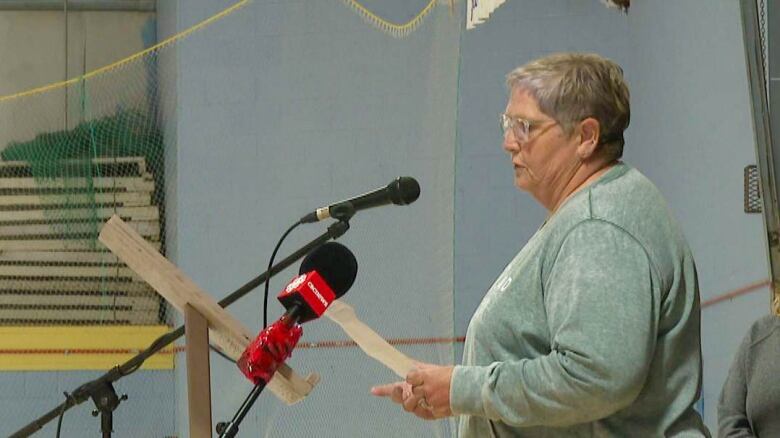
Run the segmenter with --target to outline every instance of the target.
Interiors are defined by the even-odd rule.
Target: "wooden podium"
[[[208,321],[193,305],[187,304],[184,312],[185,322],[186,358],[188,395],[189,423],[190,437],[202,438],[212,437],[211,395],[210,388],[210,371],[209,352]]]
[[[238,359],[253,337],[249,330],[217,303],[215,299],[198,287],[195,283],[117,216],[113,216],[104,226],[99,237],[100,241],[171,304],[184,314],[185,322],[190,437],[212,437],[209,351],[209,342],[233,360]],[[283,363],[266,387],[281,400],[289,405],[299,402],[308,395],[320,379],[315,372],[304,378]]]

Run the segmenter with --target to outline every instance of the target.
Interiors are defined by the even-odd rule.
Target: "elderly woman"
[[[776,295],[773,304],[774,315],[767,315],[756,321],[745,336],[732,363],[728,376],[721,393],[718,409],[718,419],[719,437],[780,437],[780,380],[777,373],[780,368],[780,295]]]
[[[568,53],[549,56],[520,67],[508,74],[509,100],[501,121],[504,132],[503,148],[511,158],[515,183],[550,211],[547,220],[510,263],[488,291],[469,324],[462,365],[453,367],[421,364],[402,382],[372,388],[373,395],[388,397],[423,419],[460,415],[460,437],[578,437],[605,436],[624,437],[705,436],[709,435],[694,407],[701,389],[700,311],[696,271],[690,249],[658,190],[643,174],[619,161],[624,144],[623,133],[630,121],[629,94],[620,66],[597,55]]]

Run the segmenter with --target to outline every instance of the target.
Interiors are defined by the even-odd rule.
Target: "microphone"
[[[420,187],[418,182],[414,178],[406,176],[397,178],[384,187],[379,188],[370,192],[324,207],[319,208],[301,218],[300,223],[314,223],[332,217],[337,219],[350,218],[355,212],[392,203],[396,205],[407,205],[417,200],[420,194]]]
[[[277,297],[287,311],[277,321],[262,330],[253,342],[249,344],[237,362],[238,367],[244,375],[254,383],[269,382],[280,365],[288,359],[302,334],[301,324],[321,316],[332,302],[345,294],[355,281],[358,266],[354,254],[345,246],[335,242],[329,242],[320,246],[307,255],[303,261],[299,270],[300,274],[292,279]]]

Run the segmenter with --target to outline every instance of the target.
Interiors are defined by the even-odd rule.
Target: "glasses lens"
[[[526,142],[528,139],[528,124],[525,120],[515,119],[512,124],[513,131],[516,141],[521,142]]]
[[[502,131],[506,135],[507,131],[511,129],[516,141],[522,142],[526,142],[528,138],[529,124],[526,120],[520,119],[513,119],[505,114],[501,114],[500,119]]]
[[[502,132],[505,134],[510,127],[510,123],[509,119],[505,114],[501,114],[500,117],[500,124]]]

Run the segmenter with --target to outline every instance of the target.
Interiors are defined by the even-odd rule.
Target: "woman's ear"
[[[582,160],[589,159],[595,154],[599,143],[600,129],[600,123],[594,118],[590,117],[581,121],[579,126],[580,134],[580,141],[577,147],[577,153]]]

